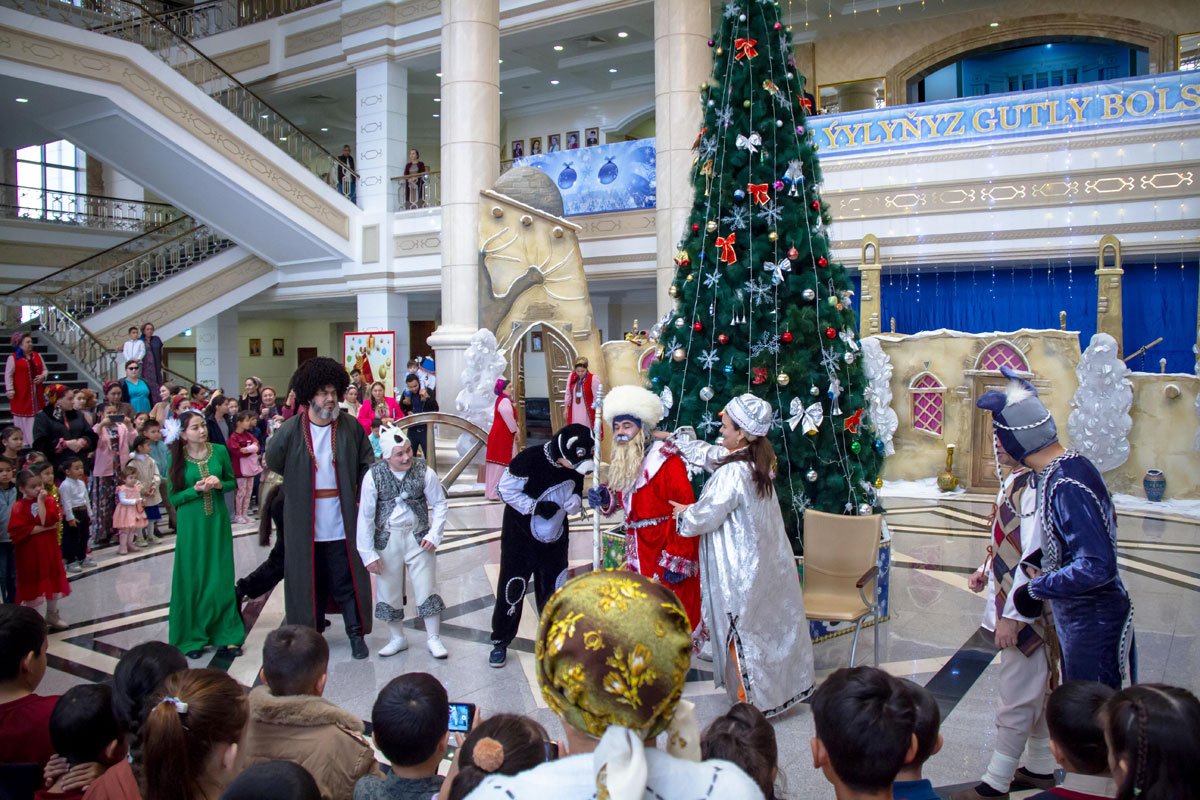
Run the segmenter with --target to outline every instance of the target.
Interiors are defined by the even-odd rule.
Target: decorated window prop
[[[945,386],[931,372],[923,372],[912,381],[909,388],[912,395],[912,412],[913,428],[939,437],[943,435],[945,397]]]
[[[1030,372],[1029,365],[1022,352],[1014,345],[1007,341],[1002,340],[994,343],[985,349],[977,361],[976,369],[982,371],[990,371],[999,372],[1002,366],[1006,366],[1017,372]]]

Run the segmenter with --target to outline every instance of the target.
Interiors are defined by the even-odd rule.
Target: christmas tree
[[[707,440],[716,436],[720,411],[731,398],[748,391],[769,401],[778,413],[770,435],[779,461],[776,486],[788,529],[798,539],[805,507],[833,513],[871,514],[884,447],[865,418],[867,380],[863,370],[851,281],[844,267],[832,260],[827,232],[828,210],[821,200],[817,147],[806,125],[804,78],[795,72],[789,31],[781,24],[779,4],[768,0],[734,0],[725,6],[720,29],[710,44],[713,49],[713,77],[700,87],[705,117],[695,146],[694,203],[675,262],[679,266],[670,291],[676,306],[662,328],[659,359],[650,370],[651,383],[669,408],[665,426],[691,425]]]

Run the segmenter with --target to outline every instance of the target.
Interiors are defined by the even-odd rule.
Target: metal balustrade
[[[356,183],[358,174],[339,163],[332,154],[194,46],[191,42],[144,5],[132,0],[79,0],[80,6],[64,0],[0,0],[1,5],[26,13],[141,45],[287,154],[332,187],[336,182],[340,172],[349,172]]]
[[[407,210],[436,207],[440,207],[440,171],[426,171],[426,172],[394,177],[392,181],[397,184],[397,210]]]
[[[172,8],[159,11],[148,5],[158,16],[161,21],[181,36],[188,39],[196,39],[275,18],[322,4],[330,0],[213,0],[182,8]]]
[[[0,183],[0,218],[39,221],[105,230],[139,232],[146,232],[185,216],[183,212],[168,204],[130,200],[12,185]]]
[[[124,377],[124,358],[122,352],[109,350],[73,317],[49,298],[40,297],[27,304],[34,308],[34,313],[29,321],[53,338],[60,348],[68,354],[80,365],[103,383]]]

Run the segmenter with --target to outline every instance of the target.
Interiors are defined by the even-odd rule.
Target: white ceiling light
[[[499,65],[504,63],[504,61],[502,58],[498,60]]]
[[[432,117],[435,118],[439,118],[440,116],[441,115],[434,113],[436,114],[432,114]]]
[[[433,101],[436,103],[440,103],[441,99],[440,97],[438,97],[433,99]]]
[[[627,38],[629,34],[625,31],[619,31],[616,35],[620,38]]]
[[[559,44],[557,44],[553,46],[553,50],[557,52],[560,52],[564,50],[564,49],[563,45]]]
[[[619,71],[615,68],[609,68],[608,72],[611,73],[616,73]]]
[[[991,22],[988,26],[994,28],[999,27],[999,22]]]
[[[551,79],[550,82],[551,85],[557,85],[559,84],[559,80],[557,79]]]
[[[329,128],[325,127],[323,127],[319,129],[322,132],[328,132]]]
[[[19,97],[14,100],[18,103],[27,103],[30,101],[26,98],[21,98]]]
[[[443,72],[438,72],[434,74],[437,76],[435,77],[442,77]]]
[[[260,118],[265,119],[267,119],[269,115],[266,113],[264,113],[260,115]]]

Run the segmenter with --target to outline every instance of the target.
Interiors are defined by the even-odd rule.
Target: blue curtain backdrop
[[[900,334],[944,328],[972,333],[1023,329],[1058,329],[1060,311],[1067,311],[1067,329],[1080,332],[1080,348],[1085,349],[1095,331],[1097,287],[1093,264],[1086,262],[1069,267],[1057,263],[1052,267],[988,267],[921,269],[912,267],[882,274],[882,329],[888,332],[892,316]],[[1200,274],[1194,259],[1181,270],[1178,260],[1167,266],[1160,260],[1157,270],[1152,263],[1126,263],[1123,290],[1124,347],[1127,355],[1161,335],[1165,340],[1147,353],[1144,364],[1140,357],[1128,363],[1132,369],[1158,372],[1160,357],[1168,358],[1167,371],[1193,373]]]

